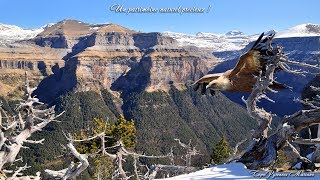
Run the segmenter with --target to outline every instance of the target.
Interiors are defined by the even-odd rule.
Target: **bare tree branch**
[[[233,151],[230,158],[226,161],[229,162],[229,163],[233,161],[238,160],[241,155],[240,156],[238,155],[237,157],[238,147],[248,140],[248,138],[246,138],[241,141],[237,143],[233,149]]]
[[[25,166],[21,167],[17,167],[19,168],[15,171],[5,171],[5,172],[10,174],[13,173],[11,177],[8,177],[5,179],[10,180],[32,180],[30,179],[36,180],[40,180],[40,174],[42,173],[38,172],[37,171],[36,176],[22,176],[23,174],[21,172],[26,170],[27,169],[31,167],[29,165],[28,167],[26,163]]]
[[[65,180],[67,179],[71,179],[80,175],[89,165],[89,163],[87,159],[87,156],[83,154],[80,154],[75,148],[72,143],[68,143],[67,146],[73,155],[75,157],[80,161],[76,167],[75,166],[74,162],[71,162],[71,163],[68,168],[59,171],[55,171],[46,169],[45,171],[46,177],[51,178],[56,178]]]
[[[297,66],[304,67],[317,70],[319,71],[320,69],[320,67],[316,65],[311,65],[306,63],[300,62],[292,61],[287,58],[281,58],[280,61],[286,64],[296,65]],[[304,72],[307,73],[311,73],[309,72]]]
[[[299,111],[290,116],[286,116],[283,120],[281,124],[274,133],[268,136],[268,128],[272,120],[272,114],[262,109],[257,107],[257,102],[262,98],[266,98],[265,94],[268,87],[274,80],[274,76],[273,75],[277,67],[281,67],[284,70],[290,73],[301,74],[308,73],[305,71],[297,70],[293,70],[286,64],[290,64],[320,70],[319,67],[302,63],[291,61],[282,53],[282,47],[272,47],[270,46],[268,50],[273,52],[274,56],[269,57],[265,57],[267,61],[266,71],[264,75],[260,74],[255,85],[252,90],[251,94],[245,101],[249,115],[257,120],[258,120],[258,127],[255,131],[252,136],[254,140],[238,161],[245,163],[250,169],[257,169],[269,167],[274,163],[277,158],[277,151],[285,147],[290,147],[299,159],[307,163],[311,163],[305,158],[301,157],[299,153],[289,142],[294,139],[299,131],[304,128],[316,124],[320,124],[320,109],[315,103],[315,101],[299,101],[311,107],[313,109]],[[304,143],[316,142],[316,140],[303,140]],[[298,139],[294,142],[301,142],[301,139]]]
[[[31,140],[27,140],[23,141],[26,143],[37,144],[43,144],[43,141],[46,139],[42,139],[37,141]]]
[[[182,147],[187,151],[185,155],[181,157],[186,163],[186,166],[189,167],[191,166],[191,162],[192,156],[199,155],[200,155],[200,153],[197,149],[196,151],[196,147],[192,147],[191,144],[191,138],[188,144],[183,143],[179,140],[181,139],[173,139],[178,142],[178,144]]]
[[[298,138],[294,140],[295,143],[300,144],[309,145],[320,144],[320,138],[312,139],[308,139]]]
[[[22,148],[28,148],[23,144],[26,143],[43,144],[44,139],[37,141],[32,140],[28,140],[34,132],[40,131],[49,123],[56,120],[61,114],[57,116],[55,114],[54,107],[49,108],[44,110],[41,110],[35,105],[42,104],[37,97],[32,97],[32,93],[36,88],[30,87],[29,81],[26,72],[25,83],[25,93],[26,97],[25,100],[21,100],[19,104],[15,110],[17,111],[15,116],[9,116],[0,106],[0,170],[2,170],[5,164],[11,164],[17,160],[17,156],[21,149]],[[32,178],[39,179],[40,175],[39,173],[35,176],[22,176],[21,172],[29,166],[19,167],[12,176],[7,178],[15,179]],[[39,117],[41,117],[41,122],[38,121]]]

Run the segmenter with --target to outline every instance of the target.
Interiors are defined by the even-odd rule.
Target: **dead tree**
[[[74,162],[71,162],[68,168],[62,170],[56,171],[47,169],[43,172],[45,172],[45,178],[48,179],[63,179],[61,180],[71,179],[78,176],[89,166],[88,157],[84,154],[80,154],[76,149],[72,143],[73,142],[71,142],[67,144],[67,146],[71,152],[73,156],[77,158],[79,161],[78,165],[76,167]]]
[[[293,155],[300,160],[307,163],[311,163],[311,161],[306,158],[302,157],[291,143],[295,141],[298,132],[304,128],[314,124],[320,124],[320,109],[315,106],[309,110],[302,110],[284,118],[279,126],[273,134],[268,135],[272,118],[272,114],[257,106],[258,101],[263,98],[272,101],[271,99],[266,96],[266,91],[277,92],[269,88],[269,86],[274,80],[274,73],[277,68],[280,68],[290,73],[301,74],[308,73],[300,70],[292,70],[288,64],[316,69],[319,70],[319,67],[303,63],[292,61],[287,58],[282,51],[282,47],[274,47],[268,43],[266,51],[270,52],[273,56],[264,57],[267,62],[266,71],[264,74],[260,73],[250,95],[247,100],[243,99],[246,104],[249,115],[258,121],[258,128],[252,131],[252,141],[249,146],[237,161],[244,163],[249,169],[256,169],[267,168],[271,166],[277,158],[277,151],[285,147],[291,150]]]
[[[28,77],[26,72],[25,81],[25,100],[21,100],[16,109],[17,112],[16,115],[12,116],[6,113],[6,111],[2,108],[0,102],[0,170],[6,174],[12,174],[11,177],[6,177],[6,179],[40,179],[40,172],[37,173],[37,176],[22,176],[22,171],[30,167],[26,165],[22,167],[19,167],[15,170],[7,170],[3,169],[5,165],[11,164],[17,161],[17,156],[21,149],[25,147],[26,144],[43,144],[44,139],[38,140],[29,140],[33,133],[40,131],[47,125],[51,122],[55,121],[62,113],[58,115],[55,114],[54,106],[46,109],[39,109],[36,105],[42,104],[37,97],[32,97],[32,93],[36,88],[30,88]]]
[[[133,177],[136,179],[142,179],[143,176],[140,175],[138,170],[137,167],[137,159],[142,158],[150,158],[154,159],[167,158],[171,155],[170,154],[162,156],[158,156],[150,155],[152,156],[142,154],[134,153],[136,152],[131,152],[125,148],[125,147],[121,140],[117,142],[116,146],[111,147],[114,148],[118,151],[114,154],[109,154],[109,157],[113,159],[115,163],[116,170],[113,175],[112,179],[116,179],[120,178],[124,180]],[[133,160],[134,171],[134,175],[132,175],[128,177],[123,169],[123,166],[122,161],[126,160],[125,159],[125,157],[131,157],[129,156],[133,157],[134,161]]]
[[[126,180],[131,178],[138,179],[152,179],[153,176],[151,174],[147,174],[143,175],[139,172],[137,162],[139,158],[154,158],[152,159],[171,158],[171,153],[161,156],[147,155],[136,153],[126,149],[125,146],[120,139],[116,141],[115,145],[110,147],[106,146],[106,139],[114,138],[106,135],[107,122],[104,127],[102,132],[94,136],[84,139],[78,140],[73,138],[70,134],[66,137],[69,142],[79,142],[91,141],[95,139],[100,139],[100,148],[98,151],[88,155],[89,156],[94,156],[97,154],[101,154],[108,158],[110,158],[113,162],[115,169],[112,175],[112,179],[119,179]],[[68,146],[74,156],[81,162],[79,164],[75,169],[73,163],[66,169],[58,171],[46,170],[45,172],[47,177],[61,179],[69,179],[76,176],[78,175],[90,165],[87,160],[87,156],[78,153],[74,147],[72,143],[69,143]],[[126,157],[132,157],[133,159],[134,174],[129,176],[127,172],[123,168]],[[75,176],[70,176],[74,174]],[[156,171],[154,174],[156,175]]]
[[[169,165],[155,164],[157,165],[153,165],[149,168],[148,169],[147,167],[148,171],[144,176],[144,179],[148,179],[149,180],[154,179],[156,175],[160,172],[165,172],[169,175],[174,175],[185,174],[189,173],[194,172],[201,169],[200,167],[191,167],[175,165]]]
[[[246,138],[242,140],[235,145],[236,146],[232,148],[232,152],[230,156],[226,162],[230,163],[231,162],[236,160],[234,159],[238,159],[237,155],[239,146],[241,145],[249,139],[247,138]]]
[[[181,139],[173,139],[178,142],[179,145],[187,151],[185,155],[180,158],[185,161],[187,167],[191,167],[191,162],[192,156],[199,155],[200,155],[200,152],[196,149],[195,145],[193,148],[191,145],[191,138],[188,144],[183,143],[179,140]]]
[[[191,145],[191,139],[188,144],[186,144],[180,141],[180,139],[173,139],[178,142],[179,146],[186,150],[186,154],[182,156],[181,155],[181,159],[185,161],[187,165],[183,166],[179,165],[175,165],[174,161],[174,157],[173,150],[171,147],[171,152],[167,155],[171,162],[171,164],[169,165],[157,164],[153,165],[150,167],[146,166],[147,170],[147,173],[142,177],[145,179],[154,179],[156,175],[160,172],[166,172],[168,176],[171,175],[175,175],[189,173],[194,172],[200,169],[200,168],[191,166],[191,160],[193,156],[197,155],[201,155],[199,151],[195,148],[197,147]]]

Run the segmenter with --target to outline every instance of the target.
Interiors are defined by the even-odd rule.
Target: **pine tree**
[[[113,126],[108,126],[108,129],[105,135],[112,136],[115,141],[120,140],[124,143],[125,147],[129,148],[133,148],[135,147],[137,143],[136,130],[135,125],[133,120],[129,121],[126,120],[123,115],[120,115],[120,116]]]
[[[122,114],[120,115],[116,122],[112,124],[108,122],[106,125],[104,120],[99,118],[94,118],[93,125],[90,132],[86,131],[82,131],[78,134],[75,135],[76,139],[85,139],[101,133],[106,127],[105,135],[113,138],[106,138],[106,146],[109,147],[113,146],[118,140],[122,141],[126,148],[134,148],[137,143],[136,130],[135,126],[134,121],[127,121]],[[110,174],[111,176],[113,170],[113,166],[111,160],[107,157],[106,157],[99,154],[89,160],[91,165],[88,170],[91,175],[96,178],[105,179],[110,179]],[[101,143],[99,138],[93,140],[79,143],[77,147],[78,152],[85,154],[92,154],[98,151],[101,147]]]
[[[225,162],[225,161],[229,156],[231,152],[229,147],[228,143],[224,137],[216,144],[216,145],[213,149],[213,151],[211,155],[211,159],[214,163],[219,164]]]

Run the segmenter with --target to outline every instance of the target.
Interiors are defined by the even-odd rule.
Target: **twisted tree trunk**
[[[269,86],[274,80],[274,73],[276,68],[280,67],[287,72],[300,74],[301,73],[306,73],[290,69],[287,64],[291,64],[303,66],[320,70],[319,67],[291,61],[283,54],[282,47],[273,47],[270,45],[268,50],[272,52],[275,55],[268,59],[267,67],[265,75],[257,77],[257,81],[248,99],[244,101],[246,104],[249,115],[258,121],[258,128],[254,130],[252,137],[253,139],[250,145],[237,161],[244,163],[249,169],[259,169],[269,167],[273,164],[277,158],[277,152],[285,147],[290,150],[295,157],[302,161],[310,164],[312,162],[306,158],[302,157],[292,144],[300,130],[314,124],[320,124],[320,108],[313,105],[311,110],[302,110],[293,114],[283,119],[282,122],[273,134],[268,136],[268,132],[272,119],[272,114],[266,111],[261,108],[257,107],[257,102],[262,98],[272,101],[265,95],[266,91],[277,92],[269,88]],[[299,138],[296,142],[301,141]]]

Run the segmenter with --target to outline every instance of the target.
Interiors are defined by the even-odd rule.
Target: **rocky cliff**
[[[172,83],[176,85],[184,84],[189,80],[193,80],[205,73],[219,61],[211,55],[199,55],[197,49],[192,51],[177,47],[176,41],[171,38],[163,36],[159,33],[136,33],[127,29],[114,25],[109,25],[96,32],[78,44],[85,44],[90,47],[84,48],[77,47],[75,51],[83,50],[69,59],[69,62],[76,61],[77,65],[76,73],[80,80],[89,83],[99,81],[104,88],[109,88],[115,80],[120,77],[124,77],[132,71],[136,72],[134,76],[143,72],[148,73],[150,81],[146,87],[147,91],[166,90]],[[131,88],[135,85],[127,81],[123,86]]]
[[[19,44],[14,44],[9,47],[0,47],[0,95],[9,95],[10,97],[14,97],[19,96],[18,89],[22,86],[25,72],[28,71],[31,80],[36,84],[49,75],[54,73],[56,69],[64,66],[64,62],[61,58],[66,54],[66,50],[53,49],[49,48],[41,48],[37,46],[31,44],[27,45]]]
[[[86,36],[91,34],[98,29],[104,25],[102,24],[99,25],[84,23],[80,21],[66,19],[64,20],[59,22],[46,29],[35,37],[35,38],[31,40],[36,44],[43,47],[62,48],[71,48],[76,44],[77,44],[82,37]]]
[[[121,89],[142,88],[141,84],[135,82],[146,81],[143,88],[149,92],[160,90],[168,90],[170,85],[174,85],[181,89],[185,86],[186,82],[191,81],[201,76],[214,66],[219,62],[212,54],[202,53],[196,48],[186,48],[178,47],[176,40],[170,37],[164,36],[160,33],[144,33],[138,32],[113,24],[89,24],[74,20],[64,20],[49,27],[32,39],[16,41],[4,47],[0,48],[0,67],[3,76],[7,75],[11,72],[19,72],[19,79],[21,79],[24,71],[29,69],[32,73],[31,77],[36,75],[39,82],[43,77],[44,79],[38,90],[39,96],[45,95],[52,94],[52,98],[56,97],[60,94],[74,88],[81,91],[96,90],[102,87],[109,89],[116,80],[121,79]],[[22,85],[13,85],[7,82],[2,82],[9,89],[0,93],[5,94]],[[145,78],[140,80],[135,78]],[[119,86],[116,83],[114,87]],[[131,80],[134,77],[135,81]]]

